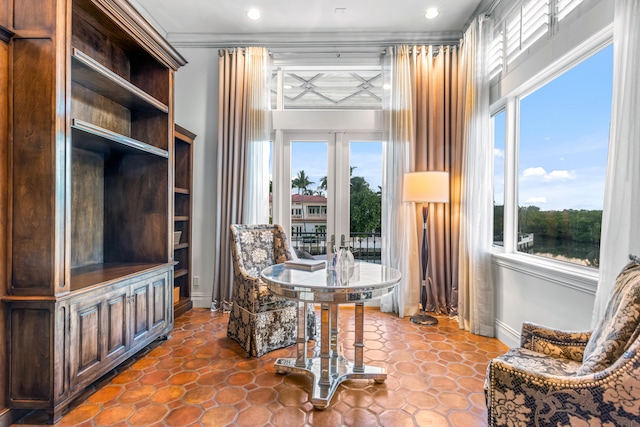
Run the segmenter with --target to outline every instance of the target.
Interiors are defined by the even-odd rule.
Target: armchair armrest
[[[584,351],[591,335],[590,331],[581,332],[571,331],[565,331],[548,328],[531,322],[526,322],[522,324],[521,343],[521,347],[547,355],[572,360],[578,362],[582,362]]]
[[[588,425],[592,422],[602,425],[635,425],[640,408],[635,392],[640,387],[640,363],[636,352],[637,348],[626,353],[612,365],[600,372],[583,375],[576,374],[581,363],[547,356],[524,349],[513,349],[505,355],[492,360],[488,367],[485,389],[487,400],[489,426],[520,425]]]

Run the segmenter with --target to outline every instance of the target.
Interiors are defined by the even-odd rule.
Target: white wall
[[[192,228],[193,226],[192,259],[193,276],[199,278],[197,287],[192,287],[192,299],[195,307],[210,307],[213,285],[213,273],[212,262],[214,250],[214,224],[213,219],[216,203],[215,192],[218,88],[218,56],[217,49],[190,48],[179,48],[180,52],[189,63],[177,71],[175,79],[175,122],[188,130],[197,134],[194,146],[194,175]]]
[[[597,273],[585,274],[576,273],[564,274],[565,272],[522,263],[506,257],[493,257],[492,272],[495,285],[496,317],[496,337],[510,347],[519,346],[521,326],[523,322],[528,321],[557,329],[573,331],[583,331],[590,330],[591,320],[597,280]]]

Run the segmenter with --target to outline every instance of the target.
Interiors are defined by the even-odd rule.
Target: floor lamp
[[[449,202],[449,175],[447,172],[435,171],[426,171],[424,172],[412,172],[404,175],[403,196],[403,202],[411,202],[422,203],[423,230],[421,252],[421,287],[420,300],[421,304],[420,313],[415,315],[410,318],[412,322],[423,325],[434,325],[439,322],[436,318],[425,313],[427,298],[427,282],[431,281],[428,273],[429,247],[427,233],[427,221],[428,217],[429,203],[445,203]]]

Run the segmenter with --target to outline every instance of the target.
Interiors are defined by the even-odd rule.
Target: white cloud
[[[530,204],[545,204],[548,202],[547,201],[546,197],[529,197],[525,202],[525,203]]]
[[[550,173],[544,176],[544,180],[547,181],[558,181],[571,180],[575,178],[575,174],[574,171],[570,172],[566,170],[555,170]]]
[[[499,148],[494,148],[494,157],[503,158],[504,158],[504,150],[498,149]]]
[[[542,167],[532,167],[524,170],[522,174],[522,179],[536,178],[539,177],[548,182],[551,181],[562,181],[571,180],[575,179],[575,172],[571,171],[563,170],[554,170],[549,173]]]
[[[523,171],[523,178],[535,177],[540,176],[545,177],[546,173],[545,169],[541,167],[535,167],[531,168],[528,168]]]

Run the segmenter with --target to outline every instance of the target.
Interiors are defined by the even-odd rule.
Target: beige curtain
[[[456,314],[458,299],[458,280],[457,275],[458,253],[460,198],[460,185],[462,126],[460,115],[463,103],[458,87],[458,50],[456,46],[413,46],[412,51],[410,68],[412,88],[414,139],[411,149],[412,171],[446,171],[450,173],[450,203],[431,204],[429,212],[428,230],[429,250],[429,268],[431,283],[427,283],[427,303],[426,310],[437,313]],[[422,214],[416,211],[414,228],[418,242],[421,238],[422,226]],[[412,252],[410,256],[419,257],[418,251]]]
[[[250,47],[242,49],[219,49],[219,80],[216,197],[215,229],[214,278],[212,299],[214,308],[225,308],[233,298],[232,292],[233,276],[229,243],[229,225],[236,223],[246,223],[247,219],[256,220],[256,204],[260,199],[260,189],[266,185],[255,175],[264,176],[255,172],[254,139],[263,140],[268,133],[268,122],[265,118],[267,108],[264,93],[268,93],[267,80],[264,76],[269,51],[263,48]]]

